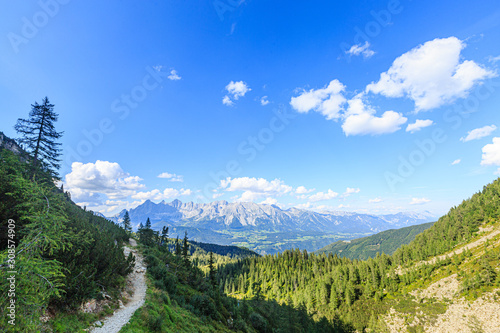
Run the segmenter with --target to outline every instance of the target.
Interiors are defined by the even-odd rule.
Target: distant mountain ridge
[[[371,236],[345,241],[338,241],[328,245],[316,251],[317,254],[326,253],[336,254],[341,257],[346,257],[352,259],[366,260],[366,259],[375,257],[377,253],[391,255],[403,244],[407,244],[414,240],[417,235],[430,228],[435,222],[430,222],[422,224],[410,226],[398,229],[392,229],[381,232]]]
[[[217,201],[209,203],[195,203],[191,202],[183,203],[176,199],[169,203],[164,201],[157,203],[148,200],[135,208],[129,210],[129,216],[135,229],[149,217],[155,230],[165,225],[170,226],[209,229],[213,231],[223,231],[254,230],[274,232],[305,231],[311,231],[333,233],[373,233],[432,221],[434,217],[429,213],[421,214],[412,212],[382,215],[362,214],[351,212],[326,211],[318,212],[295,208],[291,208],[284,210],[274,205],[259,204],[251,202],[238,202],[230,203],[226,201]],[[117,223],[121,222],[126,210],[124,210],[109,219]]]

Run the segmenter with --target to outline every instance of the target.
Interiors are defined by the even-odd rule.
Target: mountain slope
[[[352,259],[362,259],[362,260],[375,257],[376,253],[392,255],[401,245],[410,243],[416,236],[433,225],[433,222],[397,229],[393,229],[384,231],[371,236],[356,239],[348,241],[339,241],[328,245],[316,251],[317,254],[326,253],[336,254],[342,257],[346,257]]]
[[[347,324],[347,332],[499,332],[500,286],[500,178],[452,209],[429,228],[417,235],[413,241],[397,249],[391,257],[385,254],[364,260],[353,260],[324,253],[316,254],[298,250],[286,251],[277,255],[248,258],[222,268],[218,276],[220,285],[224,285],[226,292],[236,298],[252,298],[256,294],[264,293],[264,298],[271,299],[296,307],[304,307],[319,320],[333,321],[338,319]]]

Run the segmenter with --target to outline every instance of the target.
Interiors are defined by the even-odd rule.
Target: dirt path
[[[125,257],[132,251],[136,259],[134,271],[127,276],[127,284],[129,284],[133,293],[131,298],[128,303],[116,310],[112,316],[103,320],[103,326],[91,329],[90,332],[95,333],[118,333],[124,325],[128,323],[134,312],[144,304],[147,286],[145,278],[146,266],[141,255],[134,250],[126,246],[125,245],[124,250]],[[130,245],[134,247],[137,246],[136,240],[130,239]]]
[[[492,239],[500,234],[500,229],[493,230],[493,227],[491,227],[486,229],[480,228],[480,232],[491,232],[485,235],[471,243],[458,247],[451,251],[445,254],[437,256],[427,261],[421,261],[414,264],[413,267],[417,267],[423,265],[435,264],[439,260],[444,260],[451,257],[455,255],[459,255],[466,250],[471,250],[483,244],[488,240]],[[403,269],[400,265],[396,270],[396,274],[402,275],[408,271],[408,268]]]

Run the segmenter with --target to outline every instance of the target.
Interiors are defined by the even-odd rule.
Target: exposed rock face
[[[24,152],[20,146],[12,139],[5,136],[3,132],[0,132],[0,149],[4,148],[5,149],[12,151],[14,154],[19,155],[23,153]]]
[[[233,230],[264,230],[284,232],[295,231],[340,232],[379,232],[384,230],[428,222],[433,220],[432,216],[425,214],[419,214],[410,212],[387,215],[360,214],[351,212],[331,211],[325,211],[317,212],[294,208],[284,209],[274,205],[259,204],[251,202],[238,202],[230,203],[226,201],[219,201],[208,203],[183,203],[177,199],[169,203],[164,201],[157,203],[148,200],[139,206],[129,211],[130,217],[135,229],[140,222],[145,223],[146,219],[150,218],[154,229],[160,229],[165,225],[169,225],[200,228],[214,230],[222,230],[226,229]],[[109,219],[118,223],[122,221],[125,210]]]

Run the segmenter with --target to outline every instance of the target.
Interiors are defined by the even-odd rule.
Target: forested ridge
[[[457,207],[452,208],[449,213],[439,219],[433,226],[417,236],[412,242],[399,248],[393,255],[379,254],[367,260],[353,260],[330,254],[310,254],[305,251],[295,250],[267,256],[247,258],[225,266],[218,273],[218,280],[225,293],[238,298],[252,298],[256,295],[298,308],[304,307],[317,321],[324,317],[328,320],[341,319],[352,330],[384,331],[384,325],[379,316],[387,312],[389,307],[395,299],[401,301],[409,290],[417,284],[422,284],[444,269],[449,273],[456,272],[461,278],[462,291],[478,290],[490,286],[500,286],[499,270],[500,252],[498,246],[481,257],[472,256],[471,251],[464,251],[461,255],[423,265],[413,265],[418,261],[450,251],[454,246],[467,243],[476,236],[480,226],[485,224],[496,225],[500,210],[500,180],[497,179]],[[460,264],[470,260],[474,266],[469,277],[459,268]]]
[[[328,245],[314,252],[315,254],[326,253],[337,254],[342,257],[346,257],[352,259],[367,259],[371,257],[375,257],[377,252],[391,255],[402,245],[410,243],[416,236],[433,225],[433,222],[411,226],[398,229],[394,229],[383,231],[374,235],[347,241],[339,241]]]
[[[126,275],[133,265],[132,257],[127,260],[123,255],[122,244],[129,237],[122,228],[107,220],[77,206],[69,199],[69,195],[54,185],[50,174],[46,174],[41,170],[37,170],[38,176],[36,182],[31,179],[31,166],[6,149],[0,149],[0,187],[1,249],[0,256],[1,268],[0,290],[4,296],[10,288],[6,277],[13,267],[16,272],[16,324],[14,328],[7,323],[7,297],[2,298],[0,310],[0,326],[7,330],[11,329],[17,332],[33,332],[41,329],[44,325],[40,321],[40,317],[48,312],[76,309],[82,301],[92,298],[97,298],[103,292],[113,295],[121,286]],[[8,259],[8,238],[16,243],[16,256],[12,266]],[[8,233],[7,224],[9,220],[15,221],[15,233]]]
[[[56,131],[54,125],[58,117],[47,97],[41,104],[34,102],[28,119],[19,119],[15,127],[21,137],[16,141],[24,144],[24,148],[2,134],[0,145],[0,276],[0,326],[2,331],[25,332],[49,331],[57,328],[57,324],[44,322],[41,318],[57,318],[58,314],[74,312],[85,300],[102,298],[105,294],[115,299],[134,264],[132,256],[124,258],[122,246],[129,236],[125,230],[111,222],[72,203],[70,193],[57,186],[60,150],[57,140],[63,134]]]

